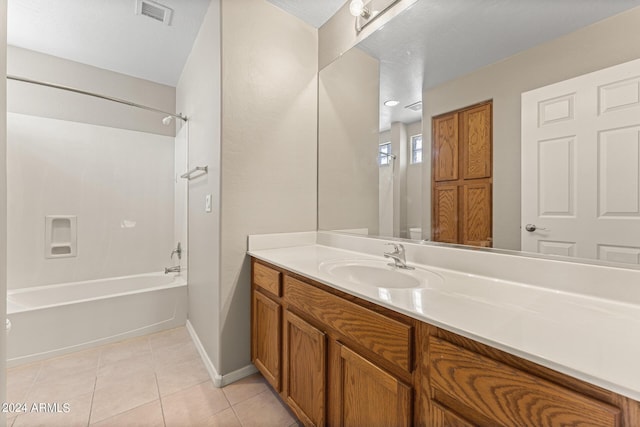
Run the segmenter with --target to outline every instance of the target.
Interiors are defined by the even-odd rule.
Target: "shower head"
[[[162,119],[162,121],[163,125],[167,125],[166,126],[170,125],[173,119],[173,117],[171,116],[167,116]]]

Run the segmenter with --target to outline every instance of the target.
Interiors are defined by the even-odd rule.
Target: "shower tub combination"
[[[7,291],[7,314],[12,326],[7,338],[7,365],[13,366],[94,346],[184,325],[186,321],[187,307],[187,282],[181,275],[166,275],[162,273],[144,274],[36,287]]]

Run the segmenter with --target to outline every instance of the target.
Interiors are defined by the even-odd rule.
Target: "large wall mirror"
[[[574,258],[637,268],[640,258],[640,61],[640,27],[640,0],[568,0],[549,2],[501,0],[478,2],[463,0],[419,0],[319,72],[319,136],[318,229],[400,238],[461,244]],[[594,130],[589,124],[600,120],[605,95],[614,110],[631,120],[623,123],[616,119]],[[584,128],[591,128],[594,156],[582,154]],[[579,118],[572,127],[560,127],[566,118]],[[590,118],[583,113],[592,103],[595,116]],[[535,132],[545,124],[557,133]],[[591,249],[580,239],[594,235]],[[602,223],[615,224],[610,232],[599,228]],[[592,205],[584,205],[580,197],[592,200]],[[608,72],[610,68],[621,68],[620,74]],[[595,221],[584,221],[584,214]]]

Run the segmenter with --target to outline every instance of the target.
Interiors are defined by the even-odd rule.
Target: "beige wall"
[[[493,99],[494,186],[493,190],[494,222],[494,247],[520,250],[520,97],[522,92],[560,81],[640,57],[640,7],[629,11],[587,27],[565,36],[531,49],[462,77],[448,82],[425,92],[423,96],[423,114],[425,146],[430,146],[431,117],[489,99]],[[423,186],[423,230],[428,230],[430,222],[430,186]],[[423,167],[423,182],[429,182],[430,173],[429,158]]]
[[[411,164],[411,137],[422,133],[422,124],[421,120],[407,124],[397,122],[390,125],[392,129],[379,133],[379,143],[392,142],[392,152],[398,156],[394,163],[394,177],[391,183],[391,168],[383,167],[379,168],[380,177],[379,181],[379,195],[380,235],[410,238],[409,229],[421,226],[422,168],[422,163]]]
[[[379,61],[358,49],[352,49],[319,73],[319,121],[318,136],[320,143],[318,149],[318,159],[321,166],[318,187],[318,225],[321,230],[368,229],[369,234],[378,234],[378,143]]]
[[[402,238],[407,237],[407,174],[408,156],[407,143],[408,137],[406,124],[399,122],[395,122],[390,125],[392,151],[397,157],[393,161],[394,169],[393,192],[393,208],[394,212],[393,219],[393,235]]]
[[[220,100],[221,94],[220,71],[220,0],[212,0],[177,86],[177,108],[189,117],[188,128],[178,132],[179,139],[186,137],[183,132],[188,131],[188,145],[189,167],[209,165],[209,174],[189,181],[189,205],[188,209],[189,225],[188,252],[189,304],[189,320],[215,368],[220,372],[219,312],[220,302],[220,123],[221,111]],[[206,194],[212,194],[213,209],[211,213],[204,213],[204,203]]]
[[[175,112],[175,88],[103,69],[13,46],[8,46],[7,74],[72,87],[133,102],[169,112]],[[163,114],[148,111],[88,96],[42,86],[9,80],[7,84],[8,88],[8,111],[44,117],[67,120],[173,136],[175,135],[175,127],[162,125]]]
[[[0,319],[6,319],[6,279],[7,275],[6,254],[6,231],[6,216],[7,204],[6,179],[6,85],[0,85],[0,296]],[[0,78],[4,81],[6,70],[7,4],[6,0],[0,0]],[[4,331],[0,333],[0,402],[6,402],[6,334]],[[6,414],[0,412],[0,426],[6,425]]]
[[[378,209],[379,220],[378,235],[383,236],[393,236],[393,224],[394,214],[393,197],[394,193],[393,188],[393,174],[394,170],[393,163],[390,165],[379,166],[378,171],[378,191],[379,211]],[[379,133],[379,144],[391,142],[391,130],[387,130]]]
[[[246,255],[247,235],[261,233],[307,231],[316,230],[317,100],[317,30],[263,0],[222,0],[222,115],[221,274],[220,329],[221,337],[221,373],[226,374],[250,364],[250,265]]]
[[[319,69],[322,69],[345,53],[351,48],[387,23],[391,19],[415,3],[418,0],[400,0],[383,14],[374,20],[359,33],[355,29],[355,18],[350,14],[349,7],[349,1],[345,1],[344,5],[323,25],[319,29],[319,41],[318,45],[319,53]],[[391,0],[371,0],[377,5],[385,5],[389,4]]]
[[[407,238],[409,238],[409,228],[420,227],[422,222],[422,191],[423,181],[422,171],[423,163],[411,164],[411,137],[422,133],[422,121],[417,121],[407,125],[407,168],[406,179],[407,183],[406,198],[407,213],[406,217]]]

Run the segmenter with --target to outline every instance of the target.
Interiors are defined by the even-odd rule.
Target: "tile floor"
[[[282,427],[299,426],[295,419],[260,375],[256,374],[220,389],[214,386],[186,329],[183,327],[9,369],[7,373],[7,386],[8,402],[26,403],[29,413],[8,415],[8,426],[18,427],[29,426],[93,426],[100,427],[153,426],[180,427],[197,426],[238,427],[265,426]],[[59,412],[31,412],[32,403],[59,403]],[[64,412],[66,402],[69,410]]]

